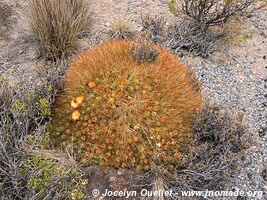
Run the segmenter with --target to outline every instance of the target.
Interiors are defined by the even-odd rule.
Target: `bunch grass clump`
[[[52,0],[29,0],[28,8],[28,12],[29,24],[34,37],[38,41],[40,52],[42,57],[52,60],[61,59],[66,57],[70,55],[76,50],[78,45],[81,38],[85,37],[89,30],[90,20],[91,22],[89,6],[86,1],[80,0],[62,0],[58,1]]]
[[[138,63],[132,56],[131,52],[132,42],[126,41],[111,41],[87,52],[75,61],[68,70],[64,93],[58,97],[53,117],[53,121],[49,130],[56,142],[64,147],[70,145],[78,152],[81,162],[90,165],[100,165],[126,168],[141,171],[149,170],[153,161],[167,164],[171,164],[179,161],[181,155],[180,151],[192,137],[192,122],[198,110],[202,104],[201,94],[194,90],[189,78],[187,68],[180,63],[173,55],[163,49],[156,47],[159,54],[155,62],[151,63]]]
[[[134,37],[134,33],[131,22],[130,22],[126,20],[121,17],[117,17],[119,18],[116,18],[111,22],[110,27],[109,27],[107,32],[110,38],[115,39],[132,39]]]

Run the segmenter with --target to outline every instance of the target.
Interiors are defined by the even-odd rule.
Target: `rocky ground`
[[[227,187],[229,189],[249,191],[264,191],[267,199],[267,58],[267,10],[257,11],[252,17],[246,19],[244,23],[245,29],[241,31],[239,36],[241,37],[248,33],[252,35],[251,38],[234,43],[229,42],[224,45],[208,59],[193,56],[186,53],[179,54],[180,60],[195,69],[203,84],[203,91],[209,98],[237,114],[244,113],[244,121],[250,129],[253,144],[247,151],[242,163],[240,163],[239,173],[232,177]],[[8,3],[13,9],[12,14],[8,19],[7,25],[0,28],[5,31],[5,35],[0,35],[0,74],[10,79],[14,85],[19,81],[25,80],[25,84],[34,85],[39,83],[38,75],[42,68],[42,64],[38,59],[38,53],[29,36],[23,13],[25,6],[25,1],[21,0],[0,0]],[[92,11],[93,23],[91,38],[84,42],[83,47],[87,48],[102,40],[100,32],[108,26],[112,19],[118,16],[123,16],[133,23],[133,27],[136,31],[140,30],[141,14],[148,13],[154,15],[163,16],[169,24],[175,21],[175,17],[168,11],[167,0],[107,0],[103,1],[95,1]],[[257,198],[249,197],[240,199],[258,199]]]

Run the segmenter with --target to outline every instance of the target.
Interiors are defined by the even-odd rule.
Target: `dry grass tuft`
[[[12,9],[8,4],[1,2],[0,3],[0,26],[5,25],[6,25],[6,21],[8,17],[10,17],[12,13]]]
[[[7,4],[3,2],[0,2],[0,39],[1,37],[5,38],[7,36],[8,22],[9,21],[8,18],[12,15],[13,9]]]
[[[80,156],[81,162],[92,165],[104,165],[134,169],[141,171],[149,170],[153,161],[169,164],[177,161],[180,156],[180,150],[192,136],[192,121],[197,111],[203,105],[200,93],[194,90],[189,77],[187,68],[178,61],[175,56],[161,48],[156,47],[159,54],[155,62],[138,64],[130,53],[133,42],[123,40],[109,42],[87,52],[75,61],[68,70],[64,93],[58,97],[50,132],[54,133],[55,139],[63,146],[73,145]]]
[[[134,36],[134,32],[132,28],[132,26],[130,22],[121,18],[117,18],[112,21],[110,26],[107,32],[110,38],[115,39],[132,39]]]
[[[89,6],[86,1],[80,0],[62,0],[58,1],[52,0],[29,0],[28,9],[28,15],[30,27],[33,33],[36,40],[38,41],[40,50],[41,56],[47,59],[55,60],[64,58],[72,54],[76,50],[79,43],[80,39],[84,37],[89,30],[90,20]]]
[[[10,105],[12,99],[11,95],[12,96],[11,88],[9,84],[4,78],[0,76],[0,98],[1,96],[0,101],[0,106],[1,104],[0,108],[1,110],[1,106],[5,104],[6,105]]]

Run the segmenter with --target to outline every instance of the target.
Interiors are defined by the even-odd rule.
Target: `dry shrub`
[[[85,36],[89,29],[90,22],[90,18],[89,7],[86,1],[80,0],[62,0],[58,1],[52,0],[29,0],[28,9],[28,15],[30,27],[33,33],[36,40],[38,41],[40,50],[41,56],[45,58],[54,60],[64,58],[70,55],[77,49],[80,39]]]
[[[0,26],[4,25],[5,26],[7,25],[6,22],[8,18],[12,15],[12,8],[7,4],[3,2],[0,2]]]
[[[10,105],[11,104],[12,96],[11,98],[12,93],[12,89],[10,85],[7,80],[6,80],[2,77],[0,76],[0,104],[1,106],[6,105]],[[1,110],[1,107],[0,108]]]
[[[117,18],[112,21],[109,28],[108,28],[107,32],[110,38],[115,39],[132,39],[134,36],[134,32],[132,28],[132,26],[130,22],[126,20],[121,17],[119,18]]]
[[[142,38],[134,42],[131,48],[131,51],[132,55],[137,62],[139,63],[143,63],[148,62],[146,63],[154,62],[156,59],[158,55],[158,52],[154,45],[147,39],[146,38]]]
[[[170,27],[169,36],[170,36],[170,40],[169,44],[171,49],[178,50],[184,48],[195,55],[199,55],[203,57],[209,56],[221,43],[222,39],[225,35],[226,31],[225,33],[217,32],[218,27],[227,23],[234,18],[239,19],[243,16],[249,15],[256,9],[262,8],[263,4],[258,6],[258,0],[190,0],[177,0],[176,4],[184,18],[174,26]]]
[[[186,15],[196,21],[207,27],[212,26],[220,25],[228,22],[232,17],[243,16],[248,14],[255,9],[256,4],[260,1],[257,0],[177,0],[182,12]]]
[[[204,30],[198,22],[188,20],[184,20],[184,21],[175,24],[169,27],[168,34],[169,41],[168,46],[171,49],[176,52],[182,49],[186,50],[194,55],[200,56],[205,58],[206,57],[210,56],[213,51],[216,50],[219,45],[224,37],[224,36],[223,32],[215,33],[214,29],[210,29]]]
[[[25,180],[26,178],[27,185],[29,192],[33,196],[31,199],[69,199],[74,199],[81,200],[86,199],[86,187],[88,180],[83,172],[78,168],[72,155],[61,152],[51,150],[47,150],[43,149],[32,150],[28,148],[28,152],[29,156],[26,163],[20,168],[26,175]]]
[[[142,31],[145,31],[147,35],[148,34],[150,38],[153,42],[158,43],[163,42],[164,38],[165,38],[164,27],[166,22],[163,17],[162,17],[147,15],[143,16],[143,15],[141,16],[142,22],[142,26],[144,30]]]
[[[11,84],[5,79],[0,76],[0,158],[0,199],[3,200],[26,199],[44,199],[48,197],[52,199],[62,199],[60,192],[67,192],[64,187],[69,185],[55,184],[52,178],[52,183],[48,186],[53,189],[49,191],[40,191],[41,195],[47,196],[44,198],[38,198],[35,194],[29,187],[27,183],[33,176],[38,176],[43,173],[43,169],[50,166],[44,166],[44,168],[37,166],[27,171],[25,171],[29,166],[29,159],[32,150],[40,147],[41,141],[45,140],[44,135],[49,119],[50,103],[53,101],[59,80],[60,79],[57,72],[52,73],[48,73],[54,77],[43,76],[39,78],[43,81],[41,85],[37,84],[35,85],[27,83],[22,77],[18,77],[19,81],[15,84]],[[58,174],[54,174],[51,178],[59,177]],[[31,143],[29,146],[29,139],[31,139]],[[56,71],[54,67],[52,71]],[[61,183],[59,181],[55,183]]]
[[[241,157],[243,151],[246,147],[249,141],[244,139],[247,137],[247,130],[243,123],[241,114],[238,118],[233,117],[231,113],[223,110],[220,107],[212,105],[206,105],[206,107],[202,110],[198,116],[194,126],[194,141],[190,144],[185,152],[184,161],[184,165],[179,167],[186,169],[178,170],[177,180],[183,179],[187,181],[181,185],[185,189],[202,190],[215,188],[220,186],[233,174],[235,169],[237,169],[238,161]],[[186,188],[189,184],[191,188]]]
[[[202,105],[201,95],[193,89],[188,74],[187,68],[178,61],[175,56],[161,48],[157,47],[159,54],[155,62],[138,64],[132,56],[130,50],[133,43],[128,41],[111,41],[87,52],[76,60],[69,68],[65,85],[65,92],[58,97],[54,113],[53,122],[49,130],[56,143],[64,146],[73,145],[80,156],[81,162],[92,165],[104,165],[141,170],[149,170],[153,161],[169,164],[177,161],[180,156],[180,149],[185,146],[192,136],[192,121],[197,111]]]
[[[4,37],[4,39],[7,35],[6,31],[7,31],[9,18],[12,14],[13,10],[9,5],[3,2],[0,2],[0,37]]]
[[[242,116],[233,117],[231,113],[224,110],[218,106],[207,104],[198,115],[194,125],[194,138],[183,151],[181,158],[182,160],[181,165],[176,165],[176,173],[172,173],[161,166],[155,166],[152,170],[154,177],[158,177],[164,183],[165,187],[180,194],[181,191],[187,191],[192,190],[196,191],[215,190],[221,189],[229,180],[230,176],[235,174],[241,161],[244,151],[250,142],[248,139],[247,130],[242,121]]]

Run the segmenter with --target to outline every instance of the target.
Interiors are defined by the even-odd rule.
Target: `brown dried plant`
[[[91,19],[90,17],[89,6],[86,1],[80,0],[62,0],[58,1],[52,0],[29,0],[28,8],[28,12],[29,24],[34,37],[38,42],[40,50],[41,56],[45,58],[54,60],[64,58],[68,56],[73,53],[76,49],[79,43],[80,39],[84,37],[88,31]]]

